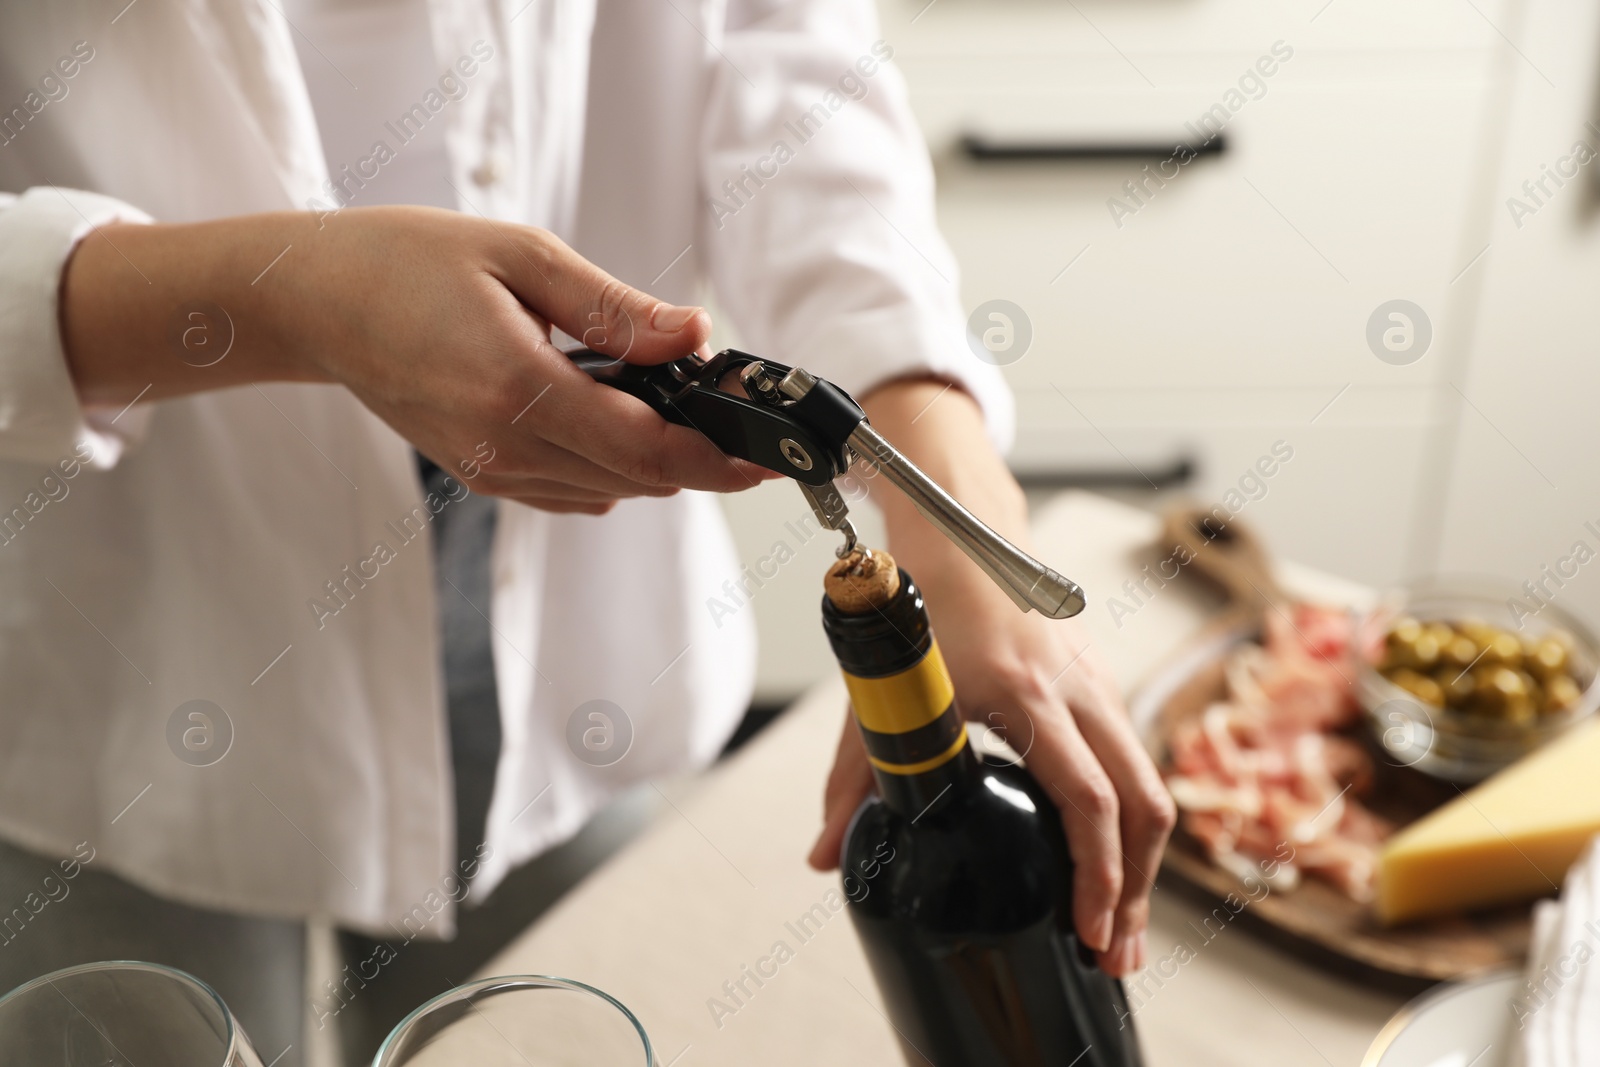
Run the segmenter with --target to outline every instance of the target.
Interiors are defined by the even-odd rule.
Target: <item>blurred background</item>
[[[1028,0],[879,0],[883,27],[935,160],[940,223],[960,262],[963,302],[1017,395],[1018,431],[1011,462],[1037,504],[1065,488],[1088,487],[1154,509],[1179,498],[1225,507],[1263,533],[1275,554],[1381,587],[1441,572],[1540,582],[1580,617],[1600,618],[1600,568],[1560,562],[1579,540],[1600,551],[1600,481],[1590,409],[1600,377],[1594,337],[1600,286],[1599,92],[1600,9],[1568,0]],[[816,580],[835,539],[802,542],[784,527],[809,513],[793,486],[774,483],[725,500],[744,562],[754,567],[782,541],[799,553],[751,598],[762,635],[758,704],[777,708],[833,668],[815,620]],[[1268,478],[1254,470],[1275,448],[1293,452]],[[1090,612],[1105,612],[1112,590],[1090,590]],[[1072,558],[1047,561],[1071,575]]]

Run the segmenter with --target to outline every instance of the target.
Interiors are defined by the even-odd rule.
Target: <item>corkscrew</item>
[[[698,430],[724,452],[794,479],[822,526],[845,536],[841,557],[857,545],[846,502],[834,484],[856,458],[875,468],[911,500],[917,510],[979,566],[1023,611],[1037,610],[1049,618],[1068,618],[1082,611],[1086,599],[1079,585],[1017,548],[977,518],[872,427],[858,403],[844,390],[803,370],[728,348],[707,359],[696,355],[654,366],[635,365],[585,349],[569,353],[575,364],[596,380],[638,397],[669,421]],[[745,397],[719,387],[735,375]]]

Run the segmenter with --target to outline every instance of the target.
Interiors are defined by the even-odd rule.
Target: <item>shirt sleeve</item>
[[[150,222],[148,215],[118,200],[96,194],[51,187],[35,187],[20,195],[0,194],[0,460],[51,464],[70,456],[94,468],[110,468],[144,429],[149,409],[85,407],[80,401],[68,371],[61,336],[58,304],[62,271],[73,250],[94,228],[113,221]]]
[[[1013,399],[997,368],[978,359],[968,345],[954,257],[935,224],[932,164],[909,107],[905,83],[890,62],[892,46],[880,38],[871,0],[733,0],[714,68],[701,149],[707,258],[717,302],[753,350],[811,369],[856,395],[895,377],[930,374],[960,384],[979,401],[996,444],[1009,447],[1014,425]]]

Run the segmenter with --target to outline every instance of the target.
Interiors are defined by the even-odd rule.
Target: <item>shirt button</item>
[[[470,176],[474,183],[480,187],[487,187],[500,181],[503,176],[503,169],[498,160],[492,157],[484,160],[471,172]]]

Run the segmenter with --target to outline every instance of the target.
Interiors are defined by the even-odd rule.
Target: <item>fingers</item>
[[[1027,736],[1029,724],[1035,741],[1027,756],[1028,768],[1047,789],[1060,811],[1074,865],[1074,925],[1081,940],[1099,954],[1110,948],[1124,882],[1118,794],[1065,707],[1052,694],[1045,692],[1032,695],[1028,706],[1004,715],[1026,714],[1032,724],[1007,723],[1008,736]]]
[[[710,318],[702,308],[670,305],[621,282],[591,263],[553,235],[541,230],[519,230],[520,243],[528,253],[523,257],[505,256],[506,283],[523,303],[591,349],[636,363],[658,363],[688,355],[707,342],[711,328]]]
[[[702,309],[665,304],[609,276],[548,232],[519,228],[514,246],[499,245],[500,280],[533,315],[533,340],[547,370],[555,375],[540,403],[536,421],[542,437],[631,481],[654,487],[681,487],[717,492],[739,492],[773,476],[758,466],[726,456],[697,430],[671,424],[638,399],[592,381],[541,335],[542,323],[554,324],[592,349],[635,363],[657,363],[705,350],[710,334],[710,318]]]
[[[625,499],[643,496],[662,497],[676,495],[677,489],[655,489],[621,495],[538,478],[523,479],[507,479],[505,486],[479,487],[478,491],[488,495],[500,496],[512,499],[527,497],[595,504],[612,503]]]
[[[616,389],[596,383],[531,328],[522,335],[538,352],[533,375],[551,375],[542,382],[530,374],[529,381],[502,390],[536,398],[519,413],[515,437],[508,440],[494,469],[497,474],[512,476],[528,474],[612,493],[617,496],[664,495],[681,487],[717,492],[741,492],[777,475],[749,462],[728,457],[698,431],[669,423],[643,402]]]
[[[1119,798],[1124,870],[1122,896],[1117,906],[1111,947],[1103,954],[1101,965],[1110,975],[1123,975],[1144,966],[1146,951],[1144,932],[1148,922],[1150,902],[1165,845],[1176,821],[1176,807],[1114,693],[1093,685],[1084,694],[1069,694],[1075,719],[1084,738],[1108,776]]]
[[[539,510],[557,514],[581,514],[598,516],[607,514],[615,507],[616,501],[601,503],[585,503],[546,497],[527,496],[509,498],[518,503]]]
[[[572,373],[584,379],[569,388],[554,388],[542,403],[540,431],[547,440],[629,480],[646,486],[687,488],[716,492],[735,492],[748,489],[775,475],[752,463],[727,456],[698,431],[669,423],[638,399],[591,381],[574,368]]]
[[[808,857],[808,862],[815,870],[824,871],[837,869],[845,835],[853,814],[873,789],[873,778],[862,740],[852,715],[847,712],[834,763],[825,789],[824,804],[824,825]]]
[[[678,491],[674,486],[648,485],[635,481],[595,463],[591,460],[548,442],[535,440],[508,449],[495,465],[506,469],[484,472],[483,476],[472,483],[473,490],[491,495],[508,496],[559,486],[588,491],[614,499],[644,496],[668,496]]]

